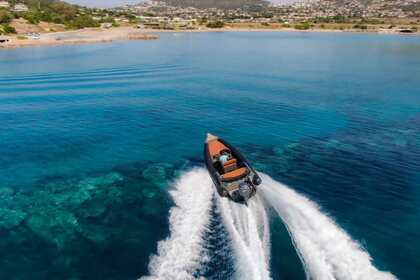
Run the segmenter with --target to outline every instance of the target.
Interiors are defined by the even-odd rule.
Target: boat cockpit
[[[213,165],[219,174],[223,182],[229,182],[237,180],[243,178],[249,174],[249,169],[241,162],[236,159],[233,154],[231,150],[218,140],[215,140],[208,143],[208,147],[210,156],[211,156]]]

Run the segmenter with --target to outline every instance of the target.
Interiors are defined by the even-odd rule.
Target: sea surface
[[[158,40],[0,50],[0,279],[122,279],[190,279],[202,277],[212,279],[419,279],[420,271],[420,37],[346,33],[253,32],[163,33]],[[220,136],[239,148],[263,177],[263,185],[249,206],[236,205],[216,196],[203,165],[203,142],[207,131]]]

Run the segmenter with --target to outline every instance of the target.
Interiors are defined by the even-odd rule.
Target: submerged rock
[[[278,156],[282,156],[284,153],[284,147],[282,146],[277,146],[279,147],[274,147],[273,149],[273,153]]]
[[[0,208],[0,229],[3,229],[8,230],[21,224],[21,222],[25,219],[27,215],[25,212],[18,210],[4,208]]]
[[[286,149],[292,150],[297,148],[302,144],[298,143],[291,143],[286,146],[288,148]]]
[[[65,207],[70,207],[72,206],[77,207],[86,201],[90,199],[91,199],[91,195],[90,190],[81,188],[77,188],[63,193],[54,194],[54,192],[49,199],[55,203],[55,205],[59,205]]]
[[[147,235],[158,219],[160,227],[165,221],[169,202],[165,200],[167,181],[175,173],[171,164],[146,164],[138,167],[136,176],[121,176],[126,173],[113,172],[102,175],[79,179],[55,179],[48,182],[42,181],[39,188],[17,192],[12,189],[0,188],[0,236],[0,250],[8,250],[12,247],[13,251],[8,260],[0,265],[0,279],[6,274],[1,271],[13,271],[16,276],[19,270],[15,264],[33,268],[37,279],[52,278],[45,268],[51,266],[54,273],[66,270],[68,278],[81,276],[72,273],[72,269],[82,263],[85,264],[92,256],[110,260],[115,257],[120,258],[134,247],[140,248],[132,251],[140,252],[143,247],[151,244],[142,242],[146,239],[155,242],[158,237],[153,234],[143,236],[139,234],[144,231]],[[112,251],[113,256],[101,255],[105,250]],[[126,240],[131,241],[120,247]],[[110,276],[106,279],[115,279]],[[148,259],[148,254],[143,256]]]
[[[0,188],[0,197],[8,197],[12,196],[15,192],[13,189],[5,187],[1,187],[3,188]]]
[[[143,196],[147,197],[148,198],[152,198],[156,196],[156,191],[152,189],[148,188],[144,188],[142,191]]]
[[[147,180],[153,183],[159,187],[163,189],[167,187],[167,174],[168,176],[167,169],[173,168],[171,164],[163,163],[157,163],[159,164],[155,164],[151,165],[142,172],[142,176]]]
[[[330,140],[326,141],[325,145],[324,145],[326,149],[336,149],[340,146],[341,142],[335,139],[328,139]]]
[[[79,183],[79,187],[82,187],[88,190],[94,189],[95,188],[101,185],[110,185],[122,180],[123,180],[123,178],[120,174],[116,172],[112,172],[107,174],[103,176],[94,177],[83,180]]]
[[[82,235],[89,240],[95,243],[100,244],[104,243],[105,242],[110,238],[112,234],[111,229],[103,226],[92,224],[84,224],[81,229]]]
[[[34,214],[30,217],[26,223],[29,229],[36,234],[44,239],[45,241],[54,243],[59,249],[63,249],[69,241],[73,239],[75,233],[80,231],[79,224],[77,219],[73,213],[52,208],[48,209],[43,209],[39,212]]]
[[[94,198],[81,208],[78,212],[82,217],[87,218],[96,218],[104,214],[107,208],[106,203],[102,198]]]
[[[120,174],[114,172],[102,176],[87,178],[77,183],[70,181],[67,186],[58,188],[54,187],[53,189],[47,188],[47,191],[53,191],[49,193],[50,197],[46,200],[52,200],[55,205],[61,206],[67,208],[78,208],[82,204],[92,199],[100,194],[105,192],[109,192],[109,186],[124,179]]]

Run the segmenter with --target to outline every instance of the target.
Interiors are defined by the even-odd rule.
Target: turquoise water
[[[0,279],[134,279],[149,274],[149,257],[157,252],[157,242],[170,236],[168,213],[174,202],[168,192],[174,181],[191,168],[203,166],[202,145],[206,131],[222,136],[240,148],[258,170],[289,186],[313,201],[369,253],[378,269],[390,272],[400,279],[416,279],[420,273],[420,37],[357,34],[220,32],[189,34],[162,34],[160,40],[8,50],[0,51],[0,255]],[[279,218],[270,212],[271,245],[270,272],[273,279],[305,279],[305,270],[286,228]],[[219,243],[226,229],[220,228],[205,241],[218,253],[223,246],[223,263],[212,256],[194,275],[204,275],[211,279],[234,277],[235,258],[231,256],[230,242]],[[218,210],[214,209],[214,227],[219,224]]]

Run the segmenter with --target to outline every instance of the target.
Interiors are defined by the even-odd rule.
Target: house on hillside
[[[27,6],[25,4],[21,3],[18,3],[14,6],[13,11],[18,12],[27,12],[29,10]]]
[[[9,8],[9,6],[10,6],[8,1],[4,1],[0,0],[0,8]]]

